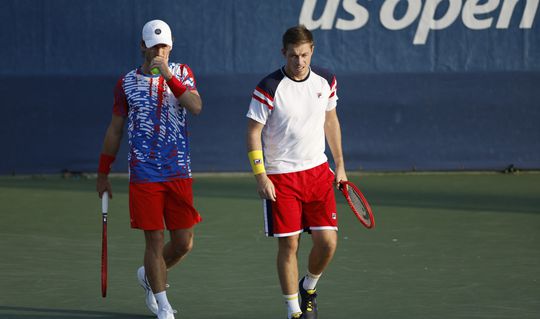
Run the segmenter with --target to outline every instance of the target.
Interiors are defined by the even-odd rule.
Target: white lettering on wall
[[[538,10],[540,0],[489,0],[485,1],[475,0],[383,0],[379,14],[380,23],[388,30],[401,30],[411,26],[417,21],[415,34],[413,40],[413,44],[422,45],[426,43],[431,32],[447,28],[457,21],[460,15],[464,26],[472,30],[483,30],[493,27],[493,21],[497,20],[495,29],[508,29],[514,14],[516,6],[520,1],[525,2],[525,7],[520,22],[519,29],[531,29]],[[304,25],[311,30],[319,29],[324,30],[336,29],[346,31],[350,31],[360,29],[368,23],[370,16],[370,12],[356,0],[325,0],[323,11],[319,18],[314,17],[315,9],[319,0],[304,0],[299,19],[299,23]],[[396,17],[396,9],[399,4],[406,2],[406,11],[402,16]],[[338,16],[340,7],[351,16],[346,19]],[[500,6],[499,16],[495,18],[494,14]],[[441,16],[440,8],[448,7]]]
[[[388,0],[383,3],[381,8],[380,15],[380,20],[382,25],[386,28],[390,30],[400,30],[405,28],[412,24],[417,18],[420,13],[422,6],[421,0],[407,0],[407,10],[404,16],[400,19],[395,19],[395,11],[397,4],[402,0]]]
[[[325,7],[321,16],[318,20],[313,20],[313,16],[317,0],[305,0],[302,7],[300,15],[300,24],[304,24],[307,28],[311,30],[319,28],[323,30],[328,30],[333,28],[333,23],[335,19],[336,15],[338,9],[340,4],[340,0],[327,0]]]
[[[352,20],[346,20],[339,18],[336,24],[336,28],[342,30],[353,30],[358,29],[364,26],[368,21],[369,17],[369,13],[367,9],[362,6],[358,4],[356,0],[343,0],[343,7],[345,11],[351,14],[355,18]]]
[[[446,28],[454,22],[459,15],[461,7],[462,0],[449,0],[449,7],[445,14],[439,19],[435,19],[435,13],[438,7],[444,0],[426,0],[424,6],[413,42],[415,44],[425,44],[430,30],[441,30]]]
[[[484,19],[477,19],[476,15],[489,13],[495,10],[499,5],[500,0],[488,0],[485,4],[481,5],[477,3],[481,0],[475,0],[473,1],[468,1],[464,4],[462,12],[462,18],[464,25],[471,29],[476,30],[487,29],[491,27],[493,19],[493,17],[489,17]]]

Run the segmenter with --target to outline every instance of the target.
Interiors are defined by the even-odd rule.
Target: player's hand
[[[348,181],[347,175],[346,174],[344,168],[342,168],[336,167],[335,176],[335,183],[337,188],[339,189],[339,183],[343,181]]]
[[[257,182],[257,191],[260,197],[264,199],[268,199],[274,201],[276,201],[276,197],[277,198],[275,189],[274,185],[270,179],[269,179],[265,173],[261,174],[255,175]]]
[[[158,68],[161,74],[164,78],[164,79],[168,81],[173,76],[168,66],[168,58],[166,57],[160,56],[158,55],[153,58],[150,64],[150,69],[157,68]]]
[[[112,187],[107,175],[100,173],[98,173],[98,175],[96,185],[96,189],[98,193],[99,198],[102,198],[104,192],[106,191],[108,192],[108,196],[112,199]]]

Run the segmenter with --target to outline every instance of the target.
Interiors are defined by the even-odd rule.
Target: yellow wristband
[[[256,150],[248,152],[248,156],[254,175],[256,175],[261,174],[266,172],[265,170],[262,150]]]

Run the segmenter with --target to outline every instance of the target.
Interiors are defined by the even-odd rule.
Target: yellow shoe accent
[[[307,293],[310,294],[310,295],[315,293],[316,291],[316,289],[309,289],[311,290],[306,290]]]
[[[299,313],[294,313],[291,315],[291,319],[296,319],[301,318],[302,313],[301,312]]]

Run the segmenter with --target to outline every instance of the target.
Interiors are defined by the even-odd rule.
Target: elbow
[[[193,115],[198,115],[201,113],[202,109],[202,100],[199,95],[195,95],[195,100],[193,100],[193,102],[191,110],[190,110]]]
[[[199,115],[201,113],[202,109],[202,104],[199,104],[195,106],[191,109],[191,113],[194,115]]]

